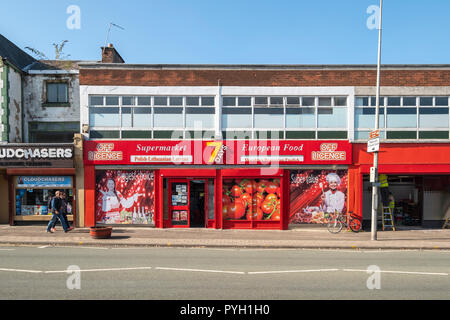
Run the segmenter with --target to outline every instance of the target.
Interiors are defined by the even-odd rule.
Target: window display
[[[224,220],[261,220],[280,221],[281,209],[281,196],[280,179],[224,179],[223,186],[223,216]]]
[[[96,222],[99,224],[154,224],[154,171],[132,171],[106,170],[96,172]]]
[[[51,210],[49,210],[49,201],[58,189],[67,194],[70,207],[73,205],[73,198],[72,179],[71,177],[51,176],[47,177],[43,176],[21,176],[16,177],[15,214],[17,216],[44,216],[51,215]]]
[[[290,172],[290,201],[289,220],[290,224],[300,224],[304,223],[311,224],[320,224],[327,223],[329,215],[336,212],[345,214],[347,210],[346,206],[346,202],[348,183],[348,172],[345,170],[299,170]]]

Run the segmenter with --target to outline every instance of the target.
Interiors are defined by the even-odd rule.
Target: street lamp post
[[[378,177],[378,165],[379,155],[377,150],[374,154],[374,158],[373,165],[375,172],[375,182],[372,188],[372,209],[371,240],[376,242],[377,238],[377,222],[378,202],[379,204],[378,197],[379,180]],[[380,97],[380,80],[381,58],[382,30],[382,4],[383,0],[380,0],[379,25],[379,32],[378,51],[377,74],[377,84],[376,101],[375,124],[375,131],[379,129],[379,119]]]

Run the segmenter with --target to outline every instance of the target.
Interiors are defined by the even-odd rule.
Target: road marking
[[[16,269],[12,269],[0,268],[0,271],[8,272],[12,272],[29,273],[43,273],[43,271],[35,270],[28,270]]]
[[[195,269],[176,268],[159,267],[155,267],[155,270],[177,271],[196,272],[215,273],[219,273],[238,274],[245,274],[245,272],[235,271],[231,271],[213,270]]]
[[[130,268],[113,268],[97,269],[93,269],[79,270],[79,272],[98,272],[117,271],[125,271],[144,270],[149,270],[153,268],[151,267],[132,267]],[[60,271],[44,271],[45,275],[46,274],[67,273],[68,271],[67,270],[64,270]],[[74,271],[69,271],[71,272],[73,272]]]
[[[248,272],[248,274],[268,274],[287,273],[301,273],[320,272],[324,272],[339,271],[339,269],[317,269],[313,270],[294,270],[276,271],[270,271],[252,272]]]
[[[0,251],[13,251],[17,249],[15,249],[0,249]]]
[[[49,247],[51,246],[46,245],[48,246],[43,246],[37,248],[39,249],[44,249]]]
[[[432,275],[447,276],[450,274],[446,273],[437,273],[423,272],[419,272],[401,271],[393,271],[381,270],[378,272],[383,273],[404,274],[423,275]],[[341,271],[350,272],[363,272],[367,273],[368,271],[369,270],[353,269],[344,269]]]

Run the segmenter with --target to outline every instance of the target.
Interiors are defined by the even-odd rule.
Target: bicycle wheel
[[[338,219],[334,218],[328,222],[327,227],[329,232],[333,234],[337,234],[338,233],[342,230],[343,226],[342,222]]]
[[[361,221],[359,219],[351,218],[350,219],[350,224],[349,226],[352,232],[358,233],[361,229]]]

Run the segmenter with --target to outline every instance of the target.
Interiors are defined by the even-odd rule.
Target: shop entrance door
[[[207,226],[208,189],[206,186],[206,180],[182,179],[171,179],[168,181],[169,197],[168,202],[170,226],[176,228],[206,228]]]

